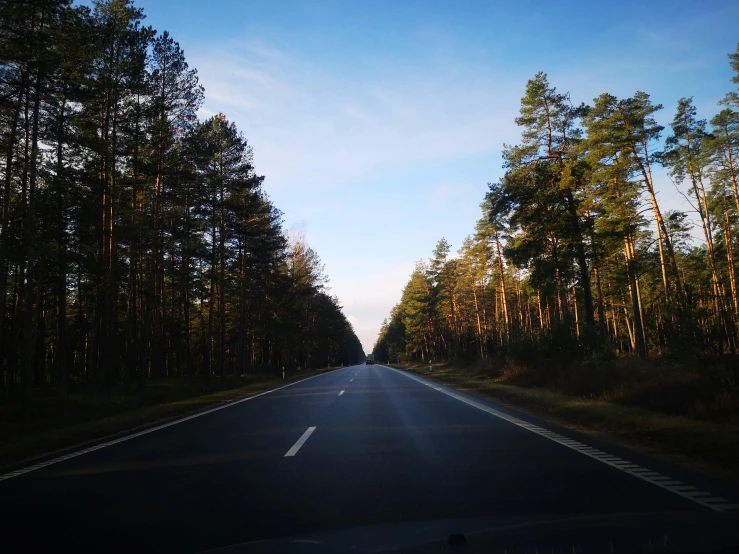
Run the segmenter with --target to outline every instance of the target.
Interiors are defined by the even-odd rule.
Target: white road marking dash
[[[158,425],[118,438],[100,443],[90,447],[53,458],[49,460],[6,473],[0,475],[0,481],[10,479],[51,465],[117,444],[173,426],[184,422],[201,417],[214,412],[234,406],[309,380],[324,376],[325,374],[320,374],[299,380],[237,400],[228,403],[224,403],[218,406],[165,423]]]
[[[299,450],[317,427],[313,426],[308,428],[298,440],[287,452],[283,457],[294,457]]]

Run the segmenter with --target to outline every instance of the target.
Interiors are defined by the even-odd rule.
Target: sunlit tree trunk
[[[730,285],[735,318],[739,317],[739,301],[737,291],[736,273],[735,268],[733,254],[733,241],[732,237],[728,211],[724,211],[724,229],[727,260],[727,264],[729,272]]]

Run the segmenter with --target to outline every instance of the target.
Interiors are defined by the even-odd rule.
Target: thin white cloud
[[[370,173],[381,174],[427,161],[453,160],[476,154],[496,152],[513,127],[512,118],[500,108],[518,100],[519,91],[504,100],[494,85],[496,75],[489,75],[477,86],[448,79],[432,70],[411,72],[390,66],[361,78],[346,78],[325,72],[307,61],[281,54],[271,49],[242,45],[231,47],[198,52],[193,61],[206,88],[206,110],[216,106],[239,124],[253,144],[259,170],[269,177],[271,189],[323,189],[353,181]]]

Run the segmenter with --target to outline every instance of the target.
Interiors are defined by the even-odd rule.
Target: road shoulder
[[[257,394],[267,392],[288,384],[294,384],[305,379],[325,374],[340,368],[331,368],[323,370],[305,371],[286,376],[284,380],[279,378],[263,379],[245,386],[226,389],[210,394],[199,395],[171,402],[129,410],[109,417],[101,418],[43,431],[23,434],[0,443],[0,474],[2,474],[56,457],[91,447],[173,422],[181,418],[195,416],[211,410],[219,405],[230,404]]]
[[[431,372],[427,367],[392,365],[395,369],[401,369],[440,383],[460,392],[485,400],[572,430],[686,469],[739,486],[739,429],[736,425],[721,424],[668,415],[639,408],[596,400],[572,397],[544,389],[519,387],[500,383],[477,376],[467,371],[437,366]]]

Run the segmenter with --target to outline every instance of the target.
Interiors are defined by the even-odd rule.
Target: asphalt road
[[[222,409],[0,482],[0,527],[4,545],[22,545],[22,551],[57,551],[193,552],[243,542],[375,524],[495,516],[515,517],[683,510],[710,511],[713,505],[732,509],[731,497],[697,504],[694,498],[715,498],[716,489],[694,493],[694,484],[675,480],[670,468],[655,468],[648,459],[620,466],[616,459],[634,460],[582,439],[577,448],[569,435],[545,435],[553,428],[496,406],[426,384],[388,367],[360,365],[328,373]],[[688,496],[649,481],[656,475],[657,482],[686,484]],[[644,469],[646,477],[628,473],[629,465]],[[604,459],[594,459],[594,452],[605,452]]]

